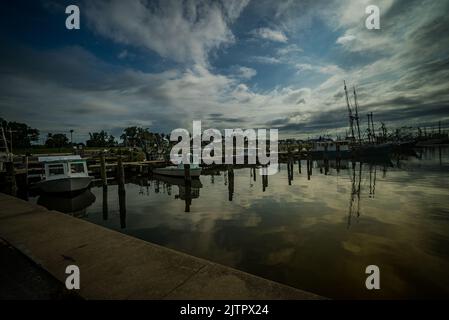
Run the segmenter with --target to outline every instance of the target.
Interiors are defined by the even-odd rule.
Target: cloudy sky
[[[449,19],[445,16],[449,10],[449,0],[370,0],[287,0],[283,1],[261,0],[184,1],[178,0],[148,1],[97,0],[81,1],[20,1],[2,1],[0,13],[0,117],[28,123],[44,132],[67,132],[73,128],[77,140],[85,139],[88,132],[104,129],[118,136],[124,127],[134,125],[147,127],[154,131],[168,132],[177,127],[191,128],[191,120],[203,120],[203,128],[279,128],[281,136],[313,136],[320,133],[344,133],[347,126],[346,106],[343,91],[343,80],[357,87],[363,123],[368,112],[374,112],[374,121],[384,121],[390,128],[403,125],[433,125],[439,120],[449,122]],[[81,12],[81,30],[65,29],[65,6],[77,3]],[[367,30],[365,26],[365,7],[372,3],[381,9],[381,30]]]

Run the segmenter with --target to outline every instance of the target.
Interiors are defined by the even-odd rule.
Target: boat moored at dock
[[[69,193],[83,190],[88,188],[94,177],[89,176],[86,161],[82,159],[78,154],[74,156],[61,156],[39,157],[38,161],[44,164],[45,171],[41,181],[35,185],[41,190],[48,193]]]

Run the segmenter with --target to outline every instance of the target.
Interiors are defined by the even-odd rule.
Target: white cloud
[[[297,53],[302,53],[303,51],[303,49],[299,47],[295,44],[291,44],[284,47],[277,49],[277,52],[278,56],[284,56]]]
[[[237,68],[237,76],[244,79],[249,79],[253,77],[257,74],[257,71],[255,69],[247,67],[241,66]]]
[[[268,28],[261,28],[250,31],[252,32],[250,33],[257,37],[263,39],[276,42],[286,43],[288,40],[287,36],[281,31]]]
[[[356,38],[355,36],[351,35],[345,35],[340,37],[336,40],[337,45],[338,44],[345,45],[355,40]]]
[[[275,57],[265,56],[255,56],[251,58],[252,61],[263,64],[279,64],[283,62],[279,59]]]
[[[296,66],[295,66],[298,72],[309,71],[314,69],[314,67],[310,64],[302,63],[300,64],[296,64]]]
[[[209,51],[234,42],[234,36],[229,27],[238,17],[243,9],[247,4],[249,0],[227,0],[222,3],[197,0],[184,1],[168,0],[160,1],[156,4],[147,2],[143,0],[125,2],[121,0],[103,1],[86,1],[86,12],[89,25],[99,34],[120,43],[149,49],[157,52],[160,56],[184,63],[188,62],[207,65]]]
[[[124,50],[120,52],[117,57],[120,59],[126,59],[124,58],[128,57],[129,54],[127,50]]]

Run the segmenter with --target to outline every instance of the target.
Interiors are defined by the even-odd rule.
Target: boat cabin
[[[322,152],[344,152],[349,151],[350,147],[349,146],[349,142],[345,141],[317,141],[313,143],[312,148],[313,151]]]
[[[44,180],[54,180],[64,178],[88,177],[88,170],[86,161],[78,155],[72,155],[70,156],[57,156],[39,157],[38,161],[44,164],[45,175]]]

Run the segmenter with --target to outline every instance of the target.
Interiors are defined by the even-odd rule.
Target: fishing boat
[[[153,169],[153,173],[166,176],[179,177],[184,177],[185,173],[184,164],[180,163],[182,164],[180,164],[176,166],[169,166],[162,168],[157,168]],[[191,164],[190,167],[190,175],[192,178],[201,176],[200,175],[202,170],[200,166],[195,164]]]
[[[44,173],[40,182],[35,185],[43,191],[49,193],[69,193],[87,189],[93,179],[88,173],[86,161],[78,155],[73,155],[71,156],[57,156],[39,157],[38,161],[44,164]]]
[[[343,141],[321,140],[317,140],[312,143],[312,148],[308,152],[312,157],[317,158],[327,157],[328,158],[348,158],[351,156],[351,152],[350,145],[349,141]]]
[[[353,156],[355,157],[368,156],[374,157],[378,156],[380,157],[385,155],[389,155],[394,149],[395,145],[392,143],[381,143],[379,144],[369,144],[355,145],[353,148]]]

